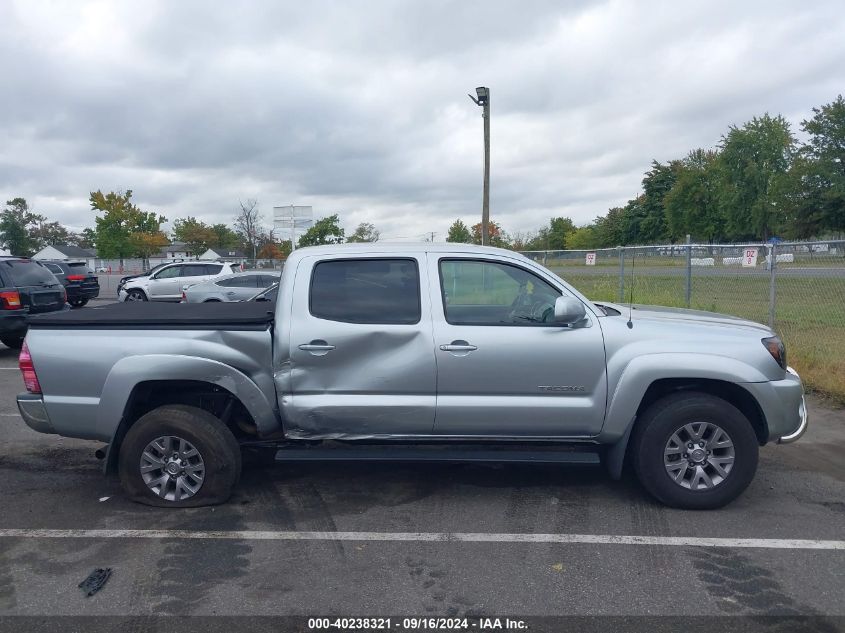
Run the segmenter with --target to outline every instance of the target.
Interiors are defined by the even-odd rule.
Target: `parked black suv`
[[[40,261],[65,287],[67,294],[67,302],[74,307],[81,307],[87,304],[89,300],[98,297],[100,289],[97,276],[89,268],[86,262],[68,262],[56,260]]]
[[[39,262],[21,257],[0,257],[0,342],[11,348],[20,348],[26,333],[28,315],[67,309],[65,289],[53,274]]]

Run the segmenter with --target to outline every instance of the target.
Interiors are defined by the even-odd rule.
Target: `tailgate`
[[[53,286],[34,286],[19,288],[20,299],[22,307],[28,307],[31,314],[53,311],[63,309],[65,302],[65,292],[64,288],[60,283]]]

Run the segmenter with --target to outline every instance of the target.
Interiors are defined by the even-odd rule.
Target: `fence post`
[[[687,233],[686,240],[687,245],[686,250],[686,291],[685,293],[686,307],[691,308],[692,275],[691,254],[691,235]]]
[[[618,303],[622,304],[624,301],[624,250],[622,246],[617,246],[618,255],[619,263],[619,299]]]
[[[776,293],[776,247],[774,243],[769,245],[768,254],[770,274],[769,303],[769,307],[768,324],[770,328],[774,328],[775,315]]]

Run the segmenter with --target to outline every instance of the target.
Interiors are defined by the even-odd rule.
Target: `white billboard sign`
[[[594,252],[588,252],[586,255],[585,261],[585,265],[592,266],[590,265],[595,265],[596,259],[596,253]]]

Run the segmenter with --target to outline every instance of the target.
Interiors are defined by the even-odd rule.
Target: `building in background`
[[[31,259],[40,260],[82,261],[85,261],[90,269],[96,270],[96,254],[89,250],[73,245],[54,245],[45,247],[33,255]]]
[[[206,252],[199,256],[199,260],[222,260],[228,262],[243,264],[247,261],[247,256],[242,251],[233,249],[217,248],[209,248]]]

